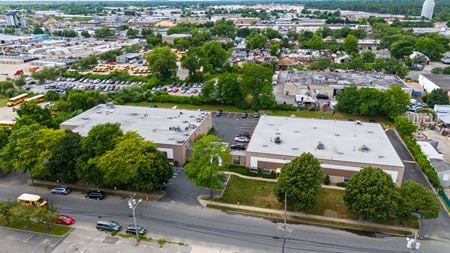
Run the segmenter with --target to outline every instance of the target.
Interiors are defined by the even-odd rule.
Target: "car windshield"
[[[113,221],[111,221],[111,224],[115,225],[113,226],[118,226],[119,224],[117,222]]]

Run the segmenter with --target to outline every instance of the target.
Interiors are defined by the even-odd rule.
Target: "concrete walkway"
[[[314,219],[332,222],[371,227],[373,228],[388,229],[393,230],[406,231],[412,234],[418,231],[418,229],[395,226],[379,224],[370,222],[346,219],[337,218],[314,215],[303,213],[297,212],[287,211],[287,216]],[[241,210],[251,211],[274,214],[282,216],[284,215],[284,211],[280,210],[264,208],[234,204],[230,204],[219,202],[207,200],[204,199],[205,196],[199,196],[198,200],[203,207],[205,207],[208,205],[212,205],[230,208]]]

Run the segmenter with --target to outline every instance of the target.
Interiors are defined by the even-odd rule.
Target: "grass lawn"
[[[329,119],[346,120],[350,119],[363,121],[367,122],[372,119],[378,122],[388,125],[392,124],[392,122],[389,122],[386,118],[378,116],[374,117],[360,116],[337,112],[334,115],[328,112],[312,111],[302,111],[304,110],[296,111],[268,110],[270,111],[260,111],[262,113],[273,116],[283,116],[288,117],[295,114],[296,117],[311,118],[320,118]],[[247,110],[238,108],[234,106],[224,105],[198,105],[184,104],[170,103],[148,102],[140,102],[136,103],[128,103],[125,105],[140,106],[145,106],[156,105],[162,108],[171,108],[176,105],[179,109],[183,109],[194,110],[201,109],[207,111],[215,111],[222,110],[225,112],[252,112],[252,110]]]
[[[237,202],[243,205],[274,209],[282,209],[283,205],[278,201],[274,191],[275,183],[255,180],[251,180],[233,176],[232,175],[223,196],[219,201],[224,203],[237,204]],[[323,188],[321,194],[318,205],[313,209],[306,213],[317,215],[340,218],[353,219],[358,219],[357,215],[349,211],[345,205],[343,198],[344,191],[340,190]],[[292,207],[287,207],[291,212],[296,210]]]
[[[12,223],[9,225],[3,225],[6,227],[17,229],[25,230],[35,232],[58,236],[62,236],[69,232],[70,228],[71,227],[56,224],[52,224],[50,225],[50,229],[48,229],[46,224],[38,224],[33,226],[27,227],[24,222],[18,222],[16,223]]]
[[[8,98],[3,96],[0,96],[0,107],[5,107],[8,100]]]

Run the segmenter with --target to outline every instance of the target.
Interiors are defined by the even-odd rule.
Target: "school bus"
[[[43,199],[42,198],[41,196],[33,194],[23,193],[17,199],[19,204],[26,205],[30,205],[38,207],[42,207],[47,205],[47,201]]]
[[[46,102],[45,101],[45,96],[43,95],[37,95],[35,96],[34,96],[30,98],[26,98],[24,102],[36,101],[36,103]]]
[[[15,123],[14,121],[2,120],[4,121],[0,121],[0,128],[13,128],[13,127]]]
[[[10,107],[23,103],[25,100],[26,99],[28,98],[28,94],[24,93],[22,94],[21,94],[17,96],[10,98],[7,103],[7,106]]]

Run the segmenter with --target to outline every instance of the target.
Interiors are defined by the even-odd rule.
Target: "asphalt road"
[[[429,188],[430,187],[420,169],[414,161],[413,157],[411,155],[403,144],[403,143],[395,133],[393,130],[388,130],[386,133],[393,146],[397,152],[405,167],[404,181],[407,180],[412,180],[417,182]],[[441,211],[438,218],[429,220],[423,220],[422,225],[421,234],[428,237],[441,238],[445,239],[450,240],[450,219],[441,206]]]
[[[172,201],[166,200],[158,202],[144,202],[138,207],[137,216],[138,222],[147,228],[151,237],[162,237],[172,240],[185,242],[189,244],[200,244],[217,247],[235,252],[280,252],[282,242],[279,238],[281,234],[275,223],[263,219],[238,215],[231,215],[220,211],[203,208],[193,204],[181,203],[176,200]],[[109,196],[103,201],[86,200],[82,193],[74,192],[67,196],[51,195],[46,188],[31,187],[25,184],[25,178],[13,174],[0,178],[0,200],[14,199],[22,192],[38,193],[55,205],[64,213],[74,216],[77,221],[76,225],[93,226],[98,219],[113,219],[125,224],[131,223],[130,213],[125,199]],[[377,238],[364,236],[344,231],[305,225],[290,225],[292,231],[288,236],[285,252],[330,252],[351,253],[360,252],[383,253],[405,252],[405,238],[391,237]],[[450,241],[427,240],[422,242],[422,252],[445,253],[450,251]]]

